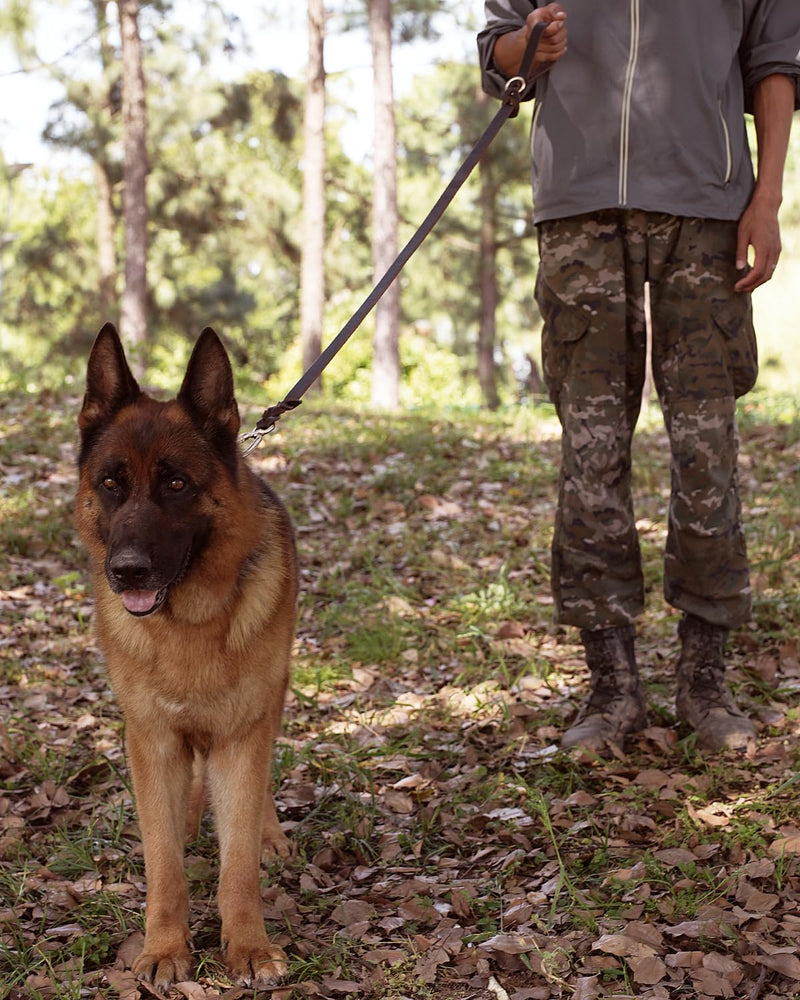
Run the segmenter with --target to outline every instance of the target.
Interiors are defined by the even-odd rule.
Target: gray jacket
[[[567,12],[568,51],[524,96],[536,98],[531,137],[535,216],[536,222],[614,207],[634,208],[677,215],[735,220],[740,217],[751,195],[754,178],[743,113],[752,110],[753,88],[766,76],[778,73],[795,78],[796,108],[800,106],[800,0],[615,0],[561,0]],[[489,0],[485,4],[487,26],[477,37],[484,91],[501,98],[506,78],[493,61],[494,43],[501,34],[519,28],[540,0]]]

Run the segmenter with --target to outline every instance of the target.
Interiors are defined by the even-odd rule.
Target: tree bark
[[[391,31],[392,19],[390,0],[368,0],[368,20],[373,66],[374,112],[373,246],[373,265],[375,280],[380,279],[397,255],[398,249],[398,227],[396,133],[394,116]],[[395,280],[376,306],[371,397],[373,405],[387,409],[397,408],[399,400],[400,361],[399,354],[400,307],[399,302],[399,284]]]
[[[480,184],[480,209],[481,213],[479,267],[480,317],[477,351],[477,362],[479,381],[485,407],[491,410],[497,409],[500,403],[497,387],[494,353],[496,340],[496,314],[499,296],[497,278],[497,244],[495,210],[495,199],[490,162],[486,159],[479,164]]]
[[[108,0],[93,0],[99,40],[102,70],[107,86],[101,112],[101,125],[96,125],[97,143],[93,154],[96,196],[97,200],[97,218],[96,223],[99,277],[98,286],[102,321],[113,319],[117,322],[116,307],[117,262],[115,240],[115,228],[116,224],[112,194],[112,185],[108,168],[107,146],[102,126],[111,120],[113,112],[110,78],[116,62],[112,47],[108,37]]]
[[[124,134],[124,200],[123,205],[125,233],[125,287],[123,292],[120,323],[122,334],[134,348],[134,358],[139,354],[138,364],[141,370],[141,354],[147,335],[147,293],[146,270],[147,246],[147,218],[146,185],[148,170],[146,139],[146,106],[141,41],[138,28],[139,0],[118,0],[122,46],[122,103]]]
[[[112,189],[106,169],[102,163],[95,161],[94,166],[95,184],[97,200],[97,232],[100,306],[103,322],[113,317],[116,305],[116,284],[117,266],[114,236],[115,224],[112,201]]]
[[[304,120],[303,191],[303,235],[301,261],[301,337],[303,369],[306,370],[321,352],[325,289],[324,266],[325,224],[325,112],[326,108],[324,54],[325,19],[324,0],[308,0],[308,58]],[[322,384],[319,379],[312,388],[318,390]]]

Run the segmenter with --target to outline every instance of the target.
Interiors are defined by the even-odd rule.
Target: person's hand
[[[566,10],[558,3],[550,3],[543,7],[537,8],[526,17],[525,40],[527,41],[534,26],[539,23],[547,24],[536,51],[536,63],[553,63],[563,56],[567,48],[567,41]]]
[[[735,283],[735,290],[741,292],[750,292],[771,279],[781,253],[781,242],[777,211],[772,205],[759,198],[756,193],[739,221],[736,261],[736,268],[743,271],[748,265],[748,254],[751,247],[753,251],[752,267]]]
[[[545,6],[534,10],[527,17],[524,26],[502,35],[496,40],[494,50],[494,60],[499,69],[510,78],[517,74],[533,28],[537,23],[545,23],[546,27],[539,41],[535,56],[534,69],[543,70],[553,65],[567,50],[566,10],[558,3],[550,3]]]

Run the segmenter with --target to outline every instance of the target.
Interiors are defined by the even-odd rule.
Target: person
[[[561,743],[600,752],[646,726],[646,704],[634,654],[635,623],[644,608],[644,586],[631,491],[631,444],[645,377],[645,285],[649,286],[653,375],[670,443],[671,488],[664,559],[664,595],[680,613],[675,715],[696,732],[699,748],[746,751],[754,747],[755,729],[726,686],[724,650],[728,632],[750,619],[751,593],[737,473],[736,399],[752,388],[758,372],[750,293],[772,276],[781,251],[778,211],[793,111],[800,106],[800,4],[795,0],[636,0],[612,5],[583,0],[533,4],[525,0],[488,0],[478,44],[483,89],[502,98],[507,80],[516,74],[533,24],[546,22],[533,69],[547,70],[527,86],[522,99],[535,98],[531,140],[534,214],[540,251],[535,296],[543,319],[542,360],[544,377],[562,427],[562,456],[551,568],[557,623],[579,627],[591,679],[588,698]],[[754,175],[744,113],[754,117],[758,168]]]

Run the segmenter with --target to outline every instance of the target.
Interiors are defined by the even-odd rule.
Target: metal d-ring
[[[512,85],[514,85],[514,92],[513,96],[520,94],[524,89],[527,83],[527,81],[521,76],[517,75],[508,79],[503,90],[507,93],[511,93]]]

